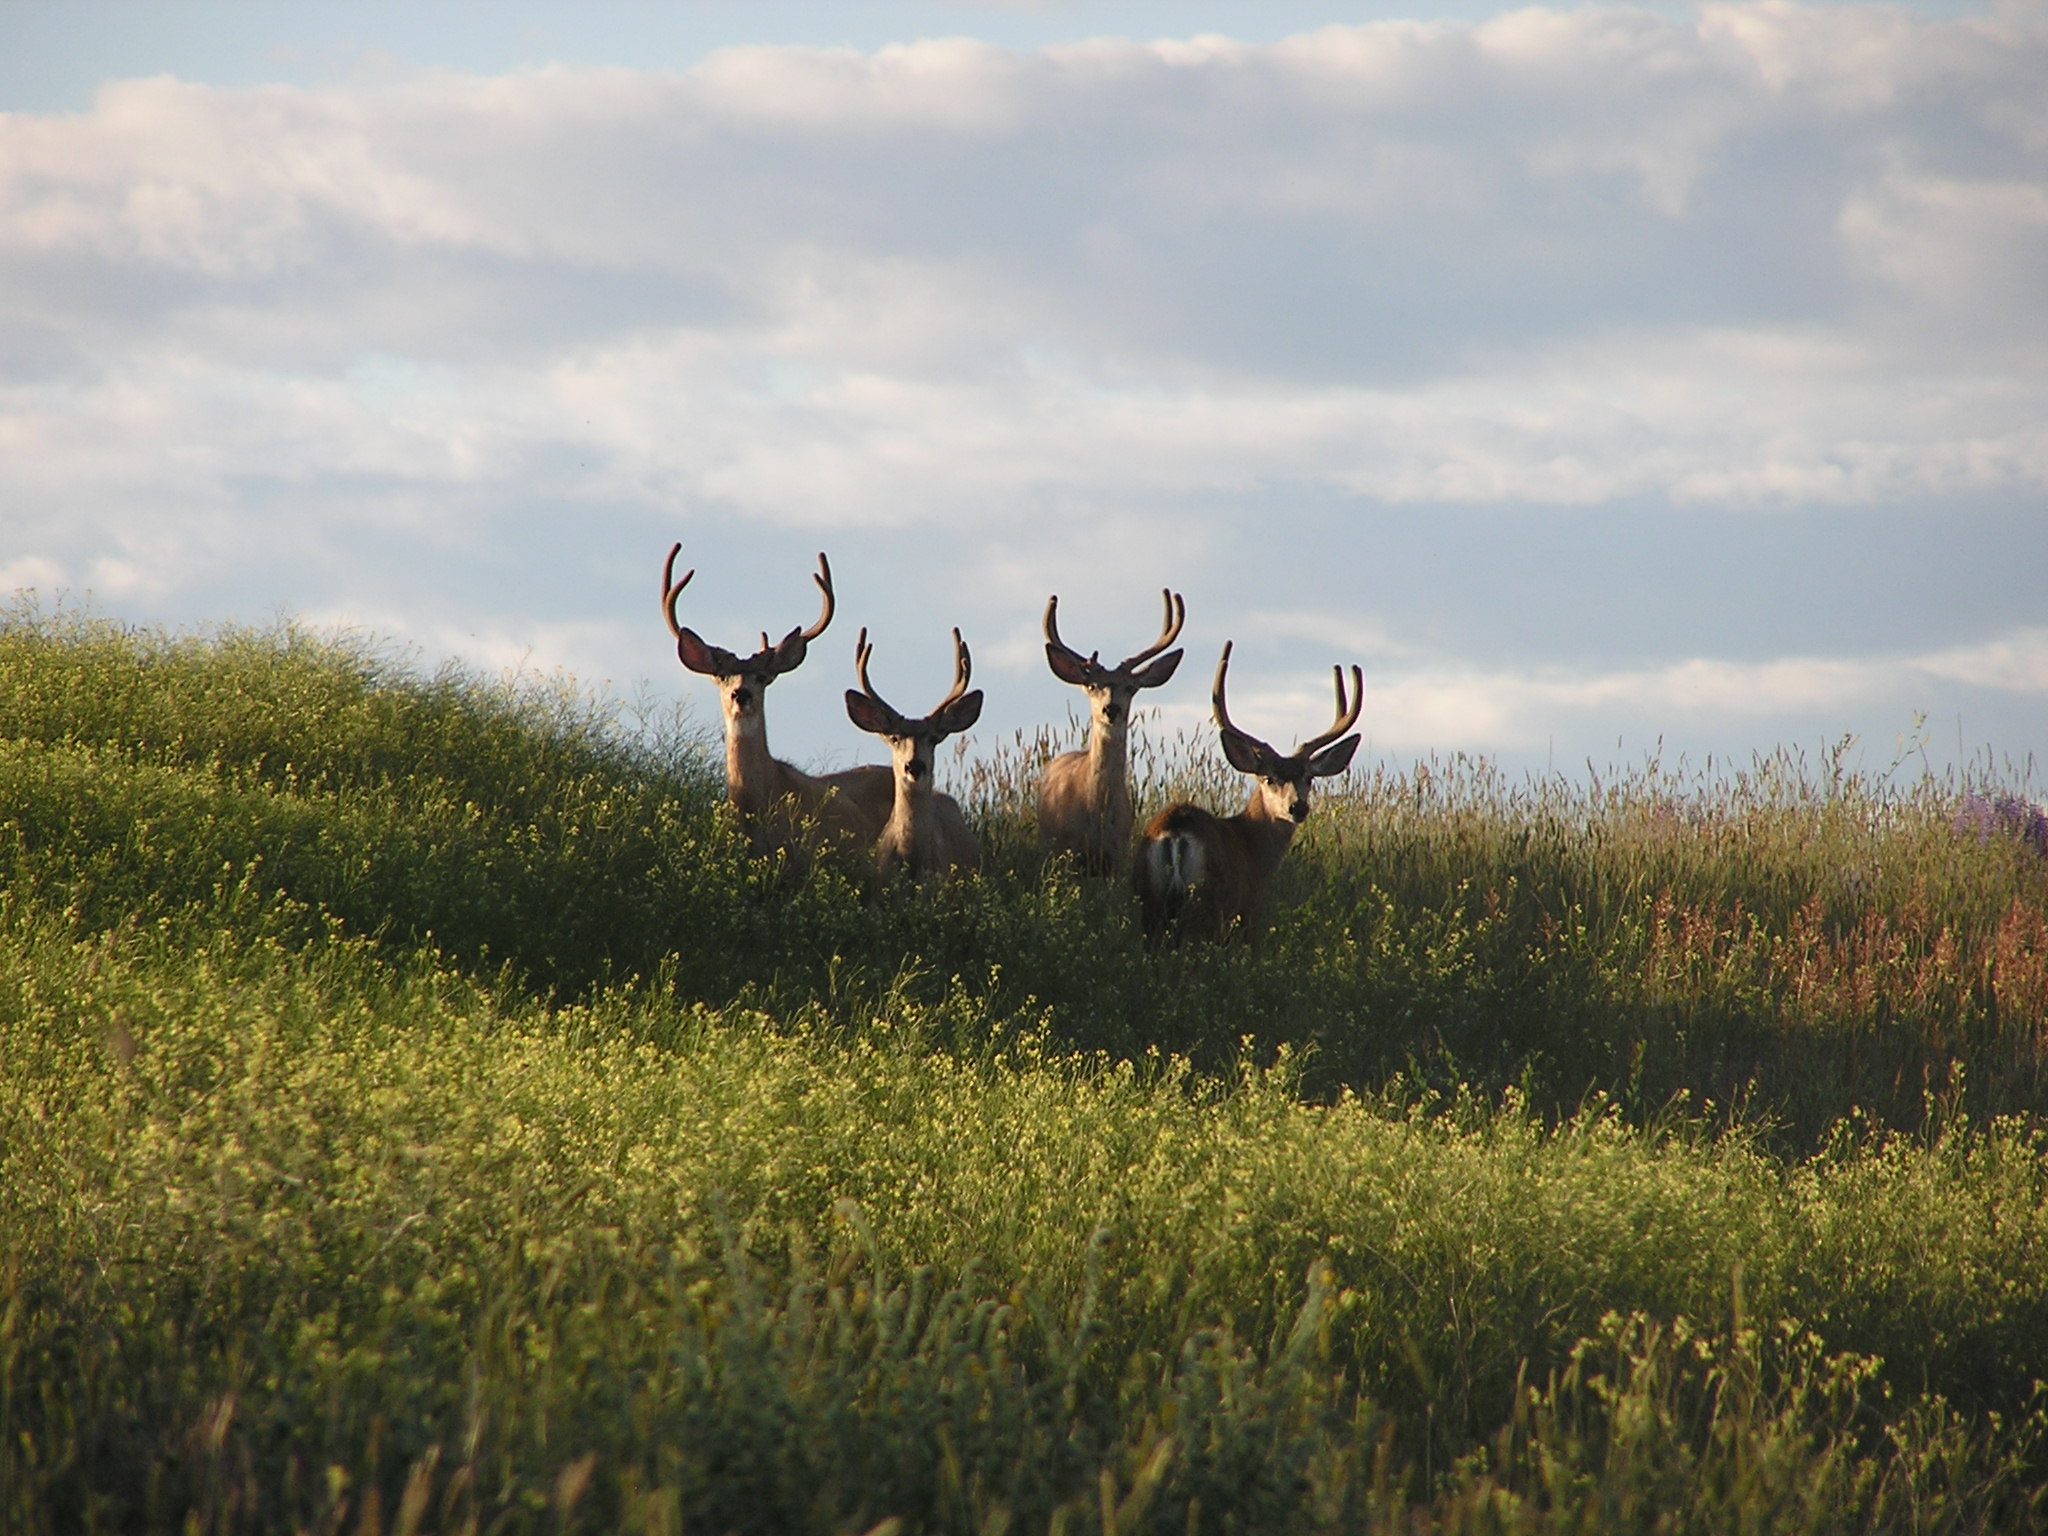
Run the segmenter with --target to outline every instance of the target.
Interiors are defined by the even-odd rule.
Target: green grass
[[[1024,810],[1035,744],[977,763],[967,785],[994,867],[958,888],[865,892],[832,871],[750,858],[721,811],[712,758],[684,732],[634,730],[593,700],[413,674],[362,649],[287,632],[175,638],[23,613],[0,631],[0,1520],[5,1530],[945,1530],[1993,1530],[2038,1525],[2048,1467],[2048,1164],[2039,1124],[2048,876],[2020,845],[1955,835],[1943,785],[1882,786],[1777,760],[1743,777],[1683,782],[1650,769],[1593,791],[1507,784],[1474,764],[1357,780],[1323,804],[1291,859],[1276,929],[1258,950],[1147,955],[1121,894],[1037,865]],[[1178,751],[1143,757],[1147,796],[1228,782]]]

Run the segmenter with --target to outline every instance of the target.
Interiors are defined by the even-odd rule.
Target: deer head
[[[669,629],[676,641],[679,660],[688,670],[714,678],[719,686],[722,706],[729,726],[740,731],[758,730],[762,714],[762,695],[775,678],[800,666],[807,655],[808,644],[820,636],[836,612],[830,565],[822,551],[818,556],[819,571],[813,578],[823,595],[820,615],[811,626],[794,628],[777,644],[763,631],[759,650],[747,658],[706,642],[692,629],[680,624],[676,611],[677,599],[696,573],[691,569],[677,582],[672,572],[682,545],[678,541],[669,551],[662,575],[663,610]]]
[[[1330,728],[1301,744],[1292,754],[1282,755],[1267,743],[1237,728],[1229,719],[1225,698],[1226,673],[1233,645],[1225,642],[1211,693],[1224,754],[1234,769],[1255,779],[1254,804],[1267,819],[1301,823],[1309,813],[1311,780],[1344,772],[1360,743],[1357,735],[1346,735],[1356,723],[1362,708],[1362,670],[1353,665],[1348,698],[1343,667],[1333,667],[1336,715]]]
[[[1097,725],[1119,730],[1127,724],[1133,698],[1140,689],[1160,686],[1171,678],[1185,653],[1177,649],[1162,655],[1174,643],[1184,623],[1184,603],[1177,593],[1162,589],[1166,614],[1160,635],[1153,643],[1113,668],[1103,666],[1097,652],[1084,657],[1063,642],[1057,630],[1057,595],[1050,597],[1044,619],[1045,648],[1049,665],[1056,678],[1086,690]]]
[[[847,689],[845,699],[849,718],[859,729],[882,737],[891,748],[900,793],[907,788],[914,794],[928,793],[932,784],[935,747],[947,737],[970,729],[978,720],[983,704],[983,691],[966,689],[971,673],[971,657],[958,629],[952,630],[956,664],[953,688],[933,711],[920,719],[905,716],[884,701],[872,688],[868,673],[872,650],[864,627],[857,642],[856,663],[860,689]]]

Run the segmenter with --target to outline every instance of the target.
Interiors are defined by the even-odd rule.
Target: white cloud
[[[0,564],[0,591],[15,592],[28,589],[50,592],[68,586],[68,579],[64,566],[41,556],[24,556]]]
[[[615,696],[630,679],[619,675],[616,660],[643,650],[641,627],[613,621],[529,622],[510,623],[481,614],[471,624],[372,603],[342,607],[312,609],[296,617],[316,631],[376,636],[380,643],[412,648],[419,656],[435,661],[452,657],[488,675],[519,677],[567,675],[589,690],[610,687]]]
[[[522,446],[557,441],[618,494],[677,493],[840,520],[951,515],[963,496],[996,508],[1076,483],[1128,497],[1293,479],[1394,499],[1575,504],[1643,493],[1705,503],[1860,501],[2043,481],[2048,368],[2010,348],[2048,320],[2048,153],[2013,104],[2048,63],[2042,28],[2015,19],[1938,23],[1866,8],[1814,11],[1773,3],[1710,9],[1696,27],[1625,11],[1519,11],[1486,23],[1338,27],[1275,45],[1097,43],[1024,56],[961,40],[881,50],[730,50],[681,75],[555,68],[490,79],[427,73],[384,87],[217,91],[164,79],[112,83],[89,114],[0,119],[0,254],[18,274],[0,322],[70,356],[62,385],[32,373],[0,399],[12,486],[149,484],[220,506],[232,476],[368,474],[430,485],[530,473]],[[1801,169],[1766,171],[1764,189],[1814,216],[1761,221],[1744,205],[1746,169],[1778,156]],[[440,379],[436,390],[362,388],[366,355]],[[1790,266],[1816,296],[1788,311],[1767,272]],[[1944,347],[1923,313],[1969,341]],[[1349,366],[1321,351],[1355,335]]]
[[[2025,693],[2048,693],[2048,629],[2024,631],[1979,645],[1953,647],[1915,660],[1911,669],[1929,677],[1960,682],[1979,688]]]
[[[1014,130],[1024,113],[1030,65],[1010,52],[969,38],[948,38],[885,47],[868,54],[852,48],[748,47],[717,51],[692,73],[695,92],[707,113],[726,121],[837,133],[910,130],[975,135]]]
[[[1701,657],[1661,666],[1615,670],[1485,670],[1432,666],[1369,676],[1365,722],[1379,748],[1399,751],[1532,749],[1554,734],[1585,735],[1590,720],[1627,721],[1639,736],[1709,728],[1736,720],[1781,725],[1889,703],[1902,721],[1947,682],[2016,695],[2048,696],[2048,629],[2027,629],[1978,645],[1905,656],[1807,656],[1748,661]],[[1315,714],[1316,689],[1305,680],[1261,693],[1260,718],[1306,722]]]

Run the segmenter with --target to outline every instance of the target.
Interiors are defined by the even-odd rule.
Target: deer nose
[[[1105,709],[1105,718],[1112,723],[1120,721],[1124,714],[1124,706],[1117,702],[1110,702]]]
[[[1289,805],[1289,814],[1292,820],[1298,823],[1305,820],[1309,812],[1309,805],[1306,799],[1297,799]]]
[[[920,780],[928,776],[932,770],[929,763],[913,757],[906,766],[907,775],[914,780]]]
[[[735,689],[732,696],[736,707],[743,710],[749,707],[753,701],[753,691],[745,685]]]

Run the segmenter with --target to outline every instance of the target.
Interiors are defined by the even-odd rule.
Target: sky
[[[1163,586],[1186,595],[1188,660],[1153,702],[1163,729],[1204,730],[1215,654],[1232,639],[1232,717],[1284,748],[1327,724],[1331,664],[1364,668],[1366,762],[1480,754],[1517,773],[1678,760],[1738,767],[1782,745],[1813,757],[1852,735],[1851,766],[2026,763],[2048,734],[2048,3],[1535,5],[1103,3],[257,4],[252,0],[0,0],[0,586],[144,625],[302,622],[487,671],[554,672],[717,719],[711,685],[679,668],[656,599],[669,544],[698,572],[679,608],[711,643],[742,651],[815,616],[814,559],[831,554],[840,615],[768,701],[773,747],[813,767],[884,757],[843,715],[857,628],[870,628],[877,689],[911,715],[944,695],[959,625],[988,698],[977,751],[1081,707],[1046,670],[1039,623],[1054,592],[1066,641],[1114,662],[1154,638]]]

